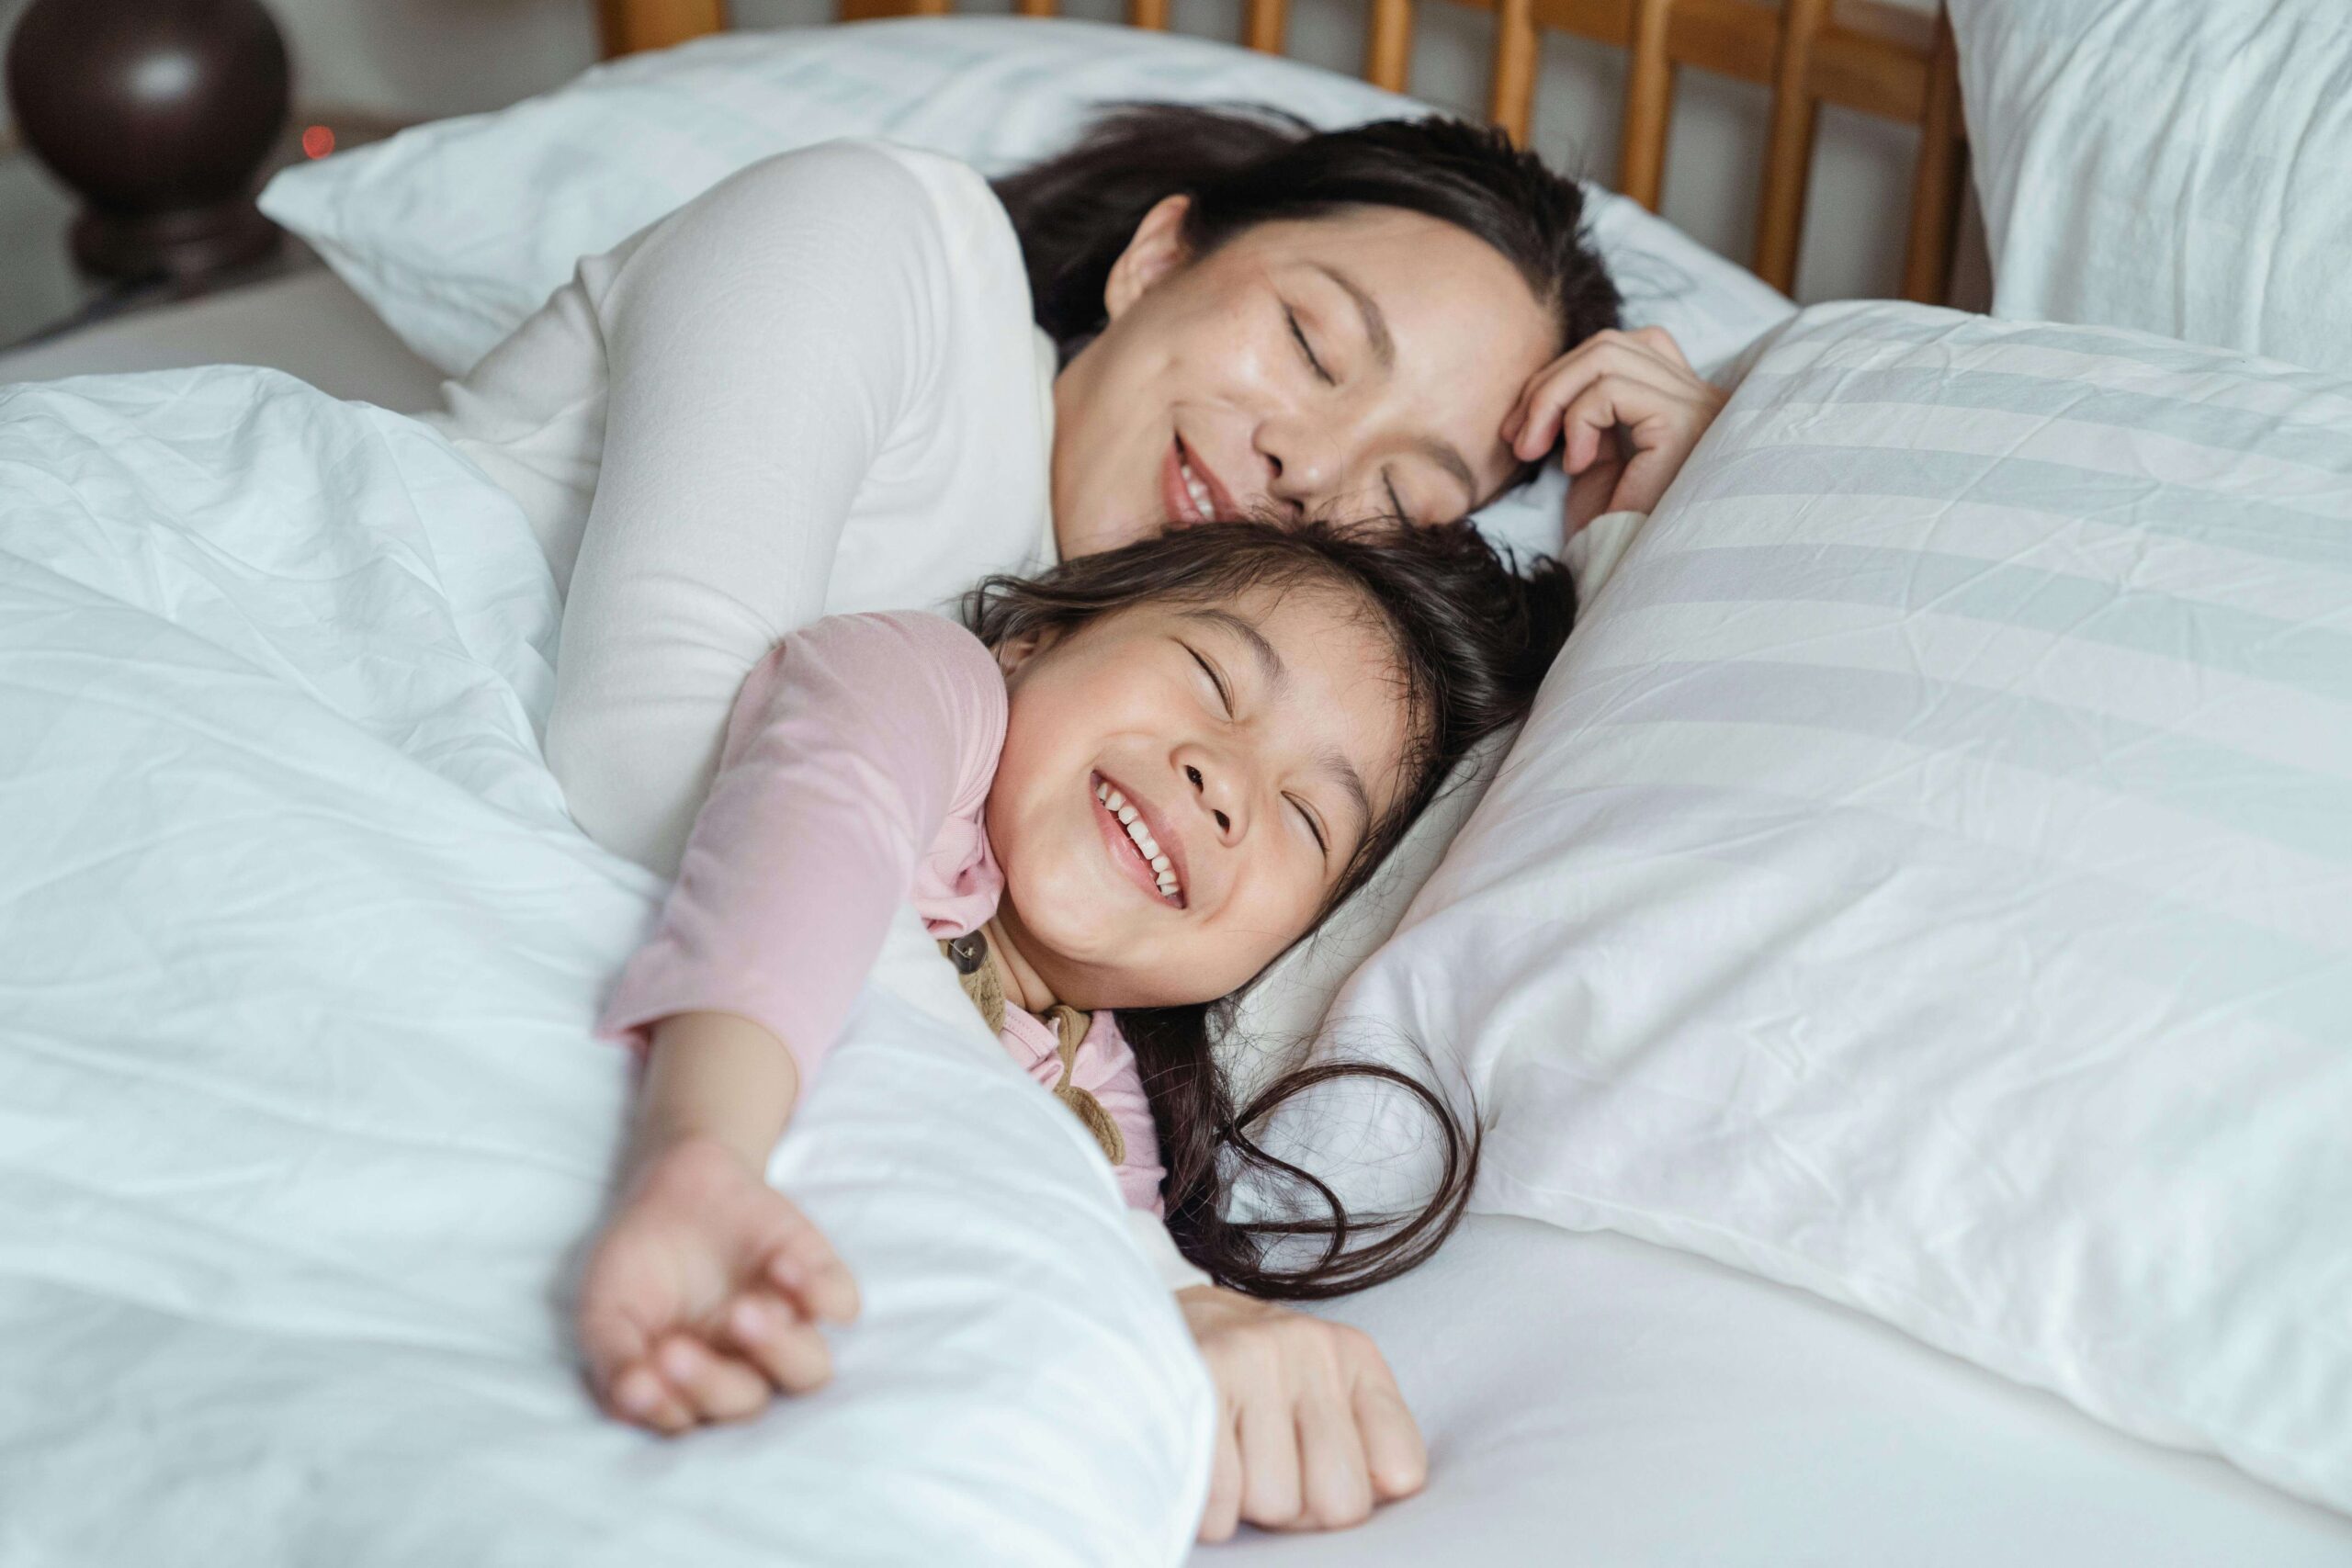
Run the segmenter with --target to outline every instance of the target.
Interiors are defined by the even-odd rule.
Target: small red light
[[[314,124],[306,128],[300,135],[300,147],[306,156],[314,160],[325,157],[334,151],[335,136],[333,130],[325,126]]]

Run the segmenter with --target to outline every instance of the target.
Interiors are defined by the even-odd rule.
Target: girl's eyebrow
[[[1211,626],[1238,639],[1249,649],[1269,686],[1278,691],[1287,681],[1287,667],[1279,651],[1254,624],[1242,615],[1219,608],[1204,607],[1181,611],[1182,617]],[[1367,831],[1374,816],[1369,792],[1358,769],[1343,752],[1332,748],[1317,754],[1316,767],[1329,777],[1358,812],[1362,829]]]
[[[1280,653],[1255,625],[1243,616],[1217,608],[1194,608],[1182,612],[1183,617],[1215,626],[1241,641],[1251,653],[1270,686],[1281,688],[1287,681],[1287,667]]]
[[[1359,817],[1359,837],[1369,829],[1373,819],[1372,803],[1361,774],[1352,762],[1341,752],[1334,749],[1322,751],[1316,760],[1318,769],[1328,774],[1349,799]]]

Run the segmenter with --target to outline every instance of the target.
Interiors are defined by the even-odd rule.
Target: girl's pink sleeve
[[[986,919],[1000,884],[981,829],[982,811],[1005,733],[1006,698],[1000,668],[986,648],[960,626],[933,615],[896,614],[826,617],[786,637],[745,680],[730,718],[718,775],[690,833],[680,873],[653,935],[629,962],[598,1026],[604,1036],[642,1043],[651,1024],[680,1011],[734,1013],[762,1024],[787,1043],[806,1077],[831,1047],[878,956],[895,909],[924,885],[927,908]]]

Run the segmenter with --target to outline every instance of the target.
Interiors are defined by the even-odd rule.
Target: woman
[[[991,188],[961,164],[879,143],[835,143],[758,164],[596,259],[449,392],[440,426],[525,505],[567,596],[548,753],[581,825],[609,848],[672,871],[715,766],[729,709],[745,675],[779,638],[827,613],[941,606],[989,572],[1025,570],[1213,517],[1393,514],[1422,525],[1454,521],[1521,479],[1562,438],[1580,482],[1570,517],[1650,505],[1721,403],[1660,334],[1615,334],[1618,296],[1581,234],[1581,193],[1492,132],[1436,119],[1316,134],[1276,116],[1157,107],[1114,115],[1077,148]],[[1363,1335],[1204,1284],[1179,1292],[1227,1413],[1204,1537],[1229,1535],[1238,1520],[1291,1528],[1346,1525],[1421,1484],[1421,1444],[1386,1367]]]

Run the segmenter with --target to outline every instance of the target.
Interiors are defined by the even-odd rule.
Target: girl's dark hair
[[[1476,1173],[1480,1139],[1433,1089],[1389,1066],[1336,1060],[1288,1071],[1238,1106],[1211,1048],[1213,1025],[1228,1019],[1234,998],[1194,1006],[1121,1010],[1118,1021],[1136,1057],[1160,1139],[1168,1224],[1182,1253],[1222,1284],[1264,1297],[1315,1300],[1347,1293],[1399,1275],[1424,1261],[1457,1224]],[[1362,886],[1474,746],[1524,716],[1574,618],[1575,590],[1564,567],[1542,558],[1522,577],[1466,524],[1422,529],[1380,525],[1227,523],[1197,526],[1064,563],[1037,579],[991,577],[966,599],[966,622],[991,647],[1031,634],[1073,630],[1111,613],[1148,604],[1223,604],[1250,592],[1333,589],[1354,597],[1387,636],[1408,716],[1408,748],[1396,804],[1374,828],[1335,886],[1324,914]],[[1436,1191],[1415,1213],[1352,1216],[1329,1185],[1260,1146],[1253,1135],[1278,1107],[1316,1086],[1351,1077],[1383,1080],[1419,1100],[1440,1130],[1442,1158]],[[1295,1199],[1275,1219],[1237,1220],[1227,1215],[1228,1189],[1242,1175]],[[1300,1267],[1271,1258],[1269,1243],[1320,1236],[1319,1257]]]
[[[1585,235],[1583,191],[1495,130],[1443,118],[1385,121],[1319,132],[1304,120],[1265,107],[1124,106],[1103,115],[1069,150],[994,182],[1023,248],[1036,321],[1057,341],[1065,362],[1105,325],[1104,292],[1111,270],[1151,207],[1172,194],[1192,197],[1182,235],[1197,258],[1259,223],[1323,217],[1350,208],[1387,207],[1420,213],[1468,231],[1510,260],[1557,321],[1560,352],[1620,321],[1621,296]]]

